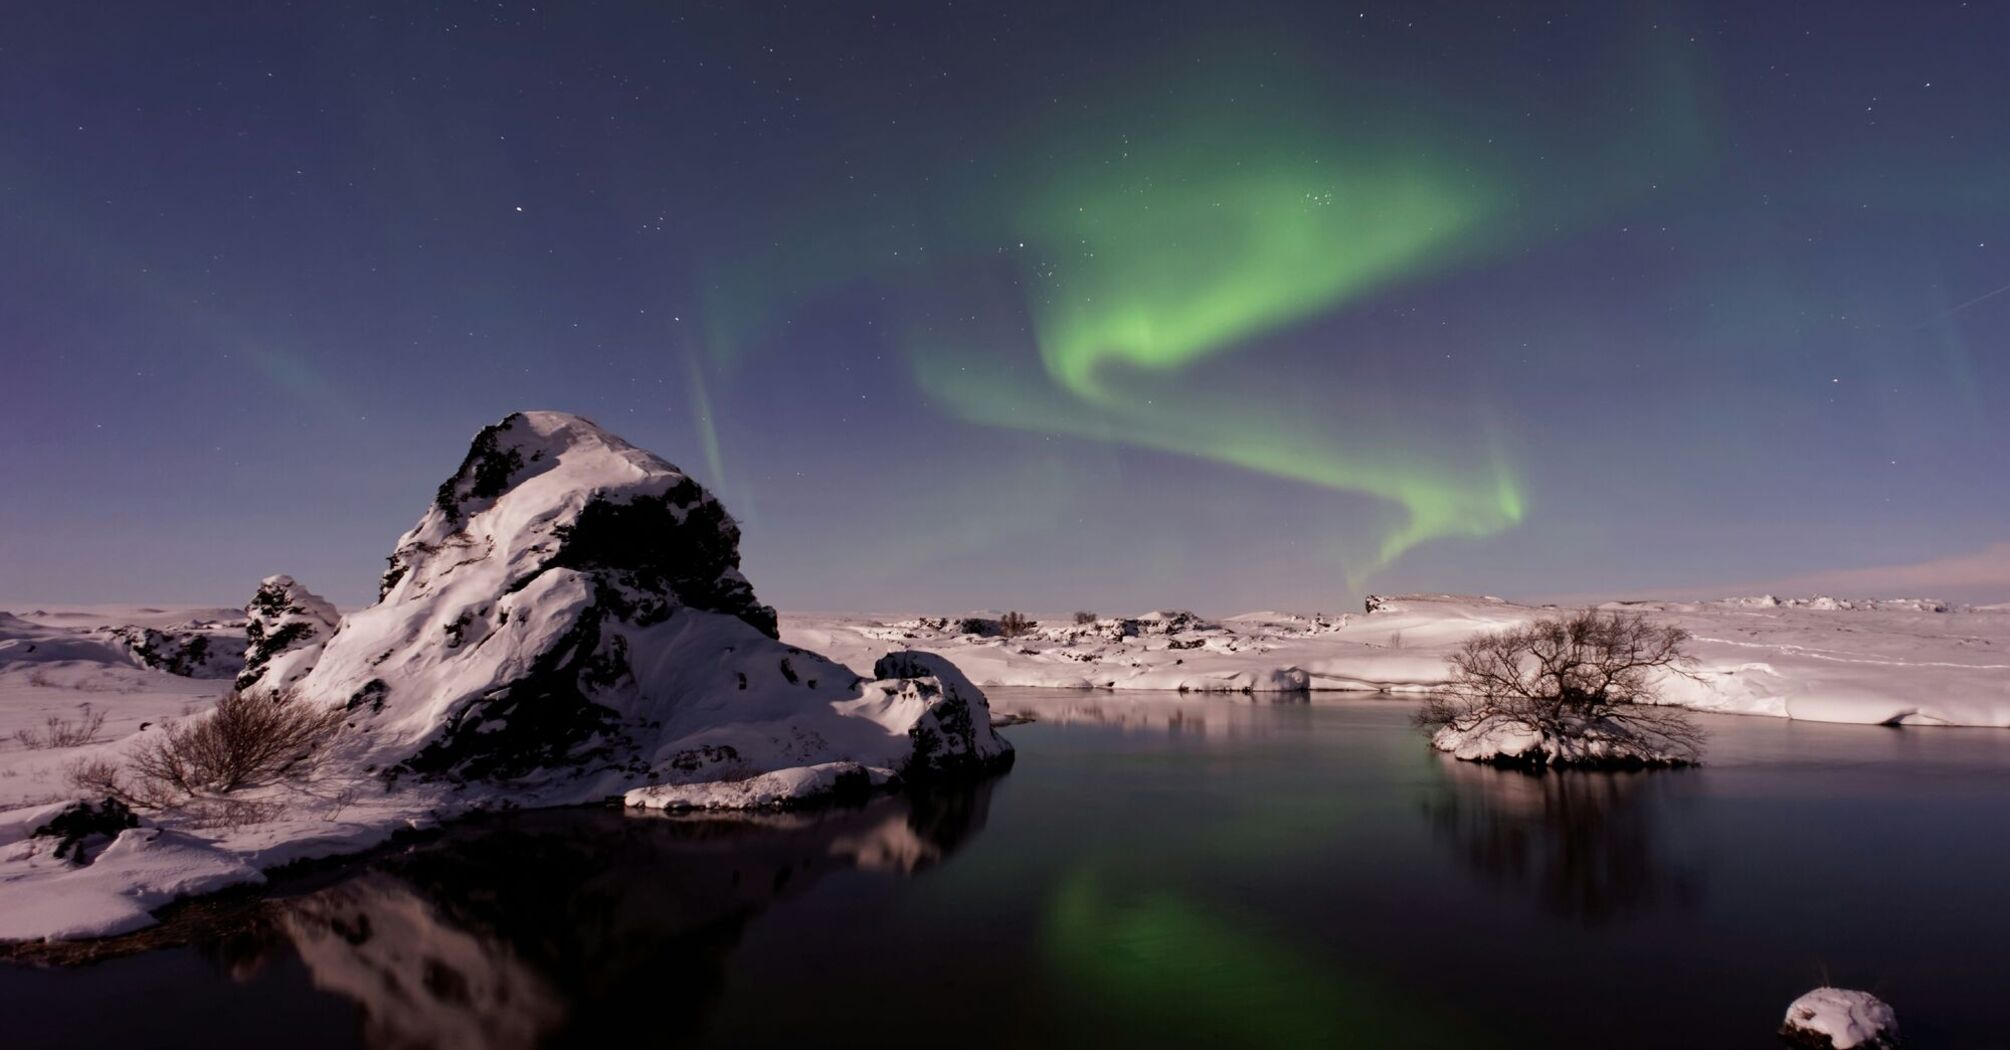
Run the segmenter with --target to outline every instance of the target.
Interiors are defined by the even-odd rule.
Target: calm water
[[[1895,1004],[1913,1047],[2006,1047],[2000,996],[2010,983],[2010,834],[2010,732],[1821,726],[1760,719],[1711,719],[1710,765],[1677,773],[1531,776],[1452,763],[1427,752],[1397,701],[1282,703],[995,690],[993,705],[1044,719],[1007,730],[1021,752],[1015,771],[976,790],[757,823],[640,818],[596,811],[520,815],[321,879],[190,945],[63,971],[0,967],[9,1046],[480,1046],[644,1044],[879,1046],[1338,1045],[1368,1047],[1767,1047],[1788,1001],[1823,980],[1874,990]]]

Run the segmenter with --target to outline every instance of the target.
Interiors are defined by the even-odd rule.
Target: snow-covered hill
[[[1419,595],[1370,598],[1368,612],[1337,615],[1247,614],[1216,623],[1180,616],[1171,632],[1160,629],[1170,614],[1076,624],[1066,618],[1039,621],[1030,633],[1009,639],[966,630],[961,618],[783,617],[783,638],[863,668],[889,647],[919,649],[948,656],[980,687],[1004,686],[1163,690],[1202,692],[1332,690],[1427,692],[1443,681],[1446,656],[1469,636],[1556,614],[1557,610],[1484,597]],[[1704,602],[1612,604],[1678,623],[1692,632],[1699,677],[1666,681],[1663,694],[1671,702],[1703,710],[1838,722],[2010,726],[2010,616],[2000,609],[1972,609],[1924,599],[1846,602],[1829,599],[1783,600],[1767,597]]]

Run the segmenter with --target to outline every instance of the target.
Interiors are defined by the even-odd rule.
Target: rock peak
[[[716,499],[676,466],[611,434],[583,417],[555,411],[516,412],[478,432],[459,468],[439,487],[432,508],[400,542],[381,583],[380,602],[428,589],[474,560],[503,559],[508,590],[517,590],[551,569],[572,569],[594,573],[606,598],[643,624],[660,620],[681,605],[738,617],[773,638],[777,633],[774,610],[758,602],[739,568],[739,527]]]

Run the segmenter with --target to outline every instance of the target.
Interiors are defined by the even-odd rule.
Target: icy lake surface
[[[670,1045],[1113,1046],[1771,1047],[1786,1003],[1822,983],[1869,989],[1895,1006],[1913,1047],[2002,1046],[2001,990],[2010,980],[2010,910],[1999,905],[2010,876],[2010,732],[1982,729],[1893,729],[1708,715],[1709,765],[1679,772],[1531,776],[1456,763],[1428,752],[1403,700],[1286,701],[991,689],[994,710],[1039,718],[1006,731],[1020,752],[1014,771],[975,790],[747,824],[583,811],[524,814],[304,881],[177,946],[67,970],[0,966],[8,1046],[485,1046]]]

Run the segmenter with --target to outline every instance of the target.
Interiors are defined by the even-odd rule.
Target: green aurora
[[[726,372],[782,330],[792,312],[844,289],[878,289],[893,342],[931,403],[964,422],[1169,453],[1364,498],[1374,509],[1328,543],[1354,585],[1425,542],[1493,536],[1522,522],[1531,499],[1481,376],[1470,389],[1422,389],[1377,381],[1376,355],[1434,353],[1437,348],[1337,344],[1322,323],[1370,307],[1379,296],[1485,263],[1585,224],[1623,201],[1612,187],[1674,177],[1709,160],[1708,131],[1688,68],[1664,49],[1645,48],[1606,76],[1604,99],[1555,134],[1497,143],[1477,128],[1502,116],[1431,98],[1385,99],[1364,88],[1306,73],[1286,58],[1221,62],[1205,77],[1172,60],[1122,70],[1021,127],[959,128],[947,117],[930,134],[980,143],[978,156],[952,166],[938,150],[911,167],[870,169],[858,155],[824,157],[825,166],[864,171],[847,198],[816,200],[814,212],[765,214],[767,241],[782,249],[723,259],[703,293],[707,356]],[[1577,173],[1558,180],[1557,154]]]
[[[1235,355],[1307,318],[1338,310],[1392,284],[1446,267],[1493,237],[1489,223],[1503,195],[1414,145],[1370,141],[1354,149],[1334,130],[1279,119],[1260,125],[1223,113],[1188,113],[1157,142],[1126,142],[1116,157],[1055,179],[1014,208],[1014,233],[1029,247],[1021,276],[1045,382],[1027,383],[1010,350],[976,355],[917,338],[911,360],[923,389],[962,419],[1177,453],[1304,483],[1385,499],[1400,511],[1356,573],[1371,571],[1430,538],[1492,535],[1521,519],[1524,497],[1496,442],[1448,450],[1430,438],[1392,440],[1389,428],[1348,427],[1349,398],[1322,412],[1285,412],[1243,375],[1215,372],[1206,383],[1181,382],[1201,364]],[[1345,378],[1346,347],[1325,351]],[[1261,357],[1244,354],[1250,368],[1264,368]]]

